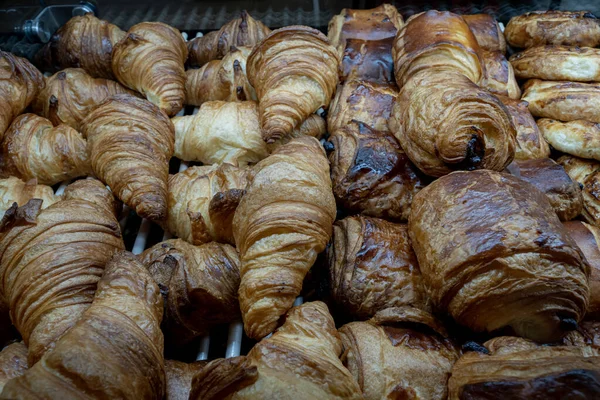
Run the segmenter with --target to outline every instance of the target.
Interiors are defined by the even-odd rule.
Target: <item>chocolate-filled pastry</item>
[[[444,327],[427,312],[409,307],[388,308],[377,313],[374,318],[366,322],[352,322],[341,327],[340,332],[343,346],[342,361],[359,384],[365,400],[394,399],[404,398],[442,400],[447,399],[447,382],[453,365],[458,358],[458,350],[448,337]]]
[[[562,152],[579,157],[591,159],[600,160],[600,124],[584,120],[576,120],[568,122],[563,122],[545,118],[542,118],[537,121],[539,128],[545,140],[556,149]]]
[[[172,360],[165,360],[166,390],[164,400],[188,400],[191,389],[192,380],[195,375],[198,374],[207,363],[207,361],[197,361],[192,363],[188,363]]]
[[[394,101],[398,95],[398,91],[394,86],[363,81],[353,80],[341,85],[339,85],[327,116],[327,127],[329,132],[332,133],[350,124],[352,120],[360,121],[373,129],[380,131],[389,131],[388,124],[392,110]]]
[[[0,179],[0,214],[3,215],[15,203],[19,206],[24,206],[30,199],[38,199],[42,200],[41,209],[46,208],[60,200],[60,196],[56,196],[52,188],[46,185],[38,185],[36,179],[25,181],[13,176],[4,179]]]
[[[591,267],[589,281],[590,293],[590,297],[586,315],[586,318],[590,318],[597,319],[600,315],[600,228],[581,221],[569,221],[564,223],[564,227],[582,251]]]
[[[162,400],[166,388],[163,353],[163,335],[160,329],[162,314],[162,303],[159,289],[143,266],[133,254],[121,250],[110,260],[100,281],[92,303],[73,327],[62,336],[53,350],[46,353],[40,362],[34,365],[21,376],[10,381],[5,386],[0,399],[137,399]]]
[[[340,68],[340,77],[342,82],[347,82],[353,80],[358,80],[393,85],[395,86],[393,71],[392,47],[393,41],[393,37],[385,39],[374,40],[346,39],[346,46],[343,50]]]
[[[82,122],[82,132],[88,141],[88,148],[93,172],[101,180],[108,185],[118,198],[133,209],[142,217],[154,221],[164,221],[167,216],[167,189],[169,161],[173,154],[174,138],[174,128],[166,114],[156,106],[146,100],[128,95],[117,95],[108,99],[90,113]]]
[[[229,245],[212,242],[199,246],[192,245],[180,239],[174,239],[159,243],[143,252],[140,259],[148,269],[163,293],[165,300],[165,314],[162,326],[167,344],[177,347],[187,343],[194,338],[208,333],[213,326],[233,321],[240,316],[237,294],[240,282],[239,259],[235,248]]]
[[[274,31],[257,45],[248,58],[247,70],[249,81],[256,91],[259,102],[260,125],[263,139],[270,143],[289,135],[305,120],[319,109],[328,107],[338,83],[338,69],[340,62],[340,56],[322,33],[315,29],[305,26],[288,26]]]
[[[544,117],[564,121],[585,120],[600,123],[600,83],[590,83],[570,82],[560,81],[558,82],[533,79],[526,82],[523,88],[523,93],[522,100],[527,101],[530,112],[536,117]]]
[[[600,81],[600,49],[585,47],[553,46],[536,46],[515,54],[511,56],[509,60],[513,67],[516,77],[520,79],[528,79],[535,78],[544,80],[559,81],[579,81],[583,82]]]
[[[519,99],[521,96],[521,91],[516,81],[512,66],[501,52],[496,52],[482,51],[483,60],[485,65],[485,78],[481,85],[494,94],[506,96],[512,99]]]
[[[249,47],[234,48],[220,60],[214,60],[209,62],[199,69],[190,69],[186,71],[186,83],[185,87],[186,95],[185,104],[198,106],[207,101],[219,100],[228,101],[233,101],[256,100],[256,94],[253,88],[248,81],[246,73],[246,61],[252,49]]]
[[[260,339],[272,332],[277,327],[280,317],[290,309],[301,290],[304,278],[315,261],[318,253],[322,252],[330,238],[336,210],[331,184],[329,166],[324,150],[319,141],[311,137],[301,137],[281,146],[271,155],[256,165],[249,179],[247,190],[235,212],[233,223],[233,232],[241,263],[241,279],[239,298],[246,333],[250,338]]]
[[[203,166],[193,166],[183,171],[169,177],[168,214],[166,228],[176,236],[193,244],[200,244],[212,241],[225,242],[233,244],[232,223],[234,213],[246,187],[249,169],[237,167],[226,163]]]
[[[190,66],[202,66],[210,61],[221,59],[234,47],[246,46],[252,48],[272,31],[260,21],[253,18],[243,9],[239,18],[234,19],[222,26],[220,30],[210,32],[203,36],[190,40],[187,44],[189,55],[187,62]]]
[[[425,310],[430,310],[429,300],[425,290],[416,257],[412,249],[405,224],[395,224],[381,219],[361,216],[352,216],[336,222],[333,229],[332,241],[327,250],[327,257],[329,268],[330,285],[332,298],[341,311],[356,318],[365,319],[372,317],[379,311],[392,307],[409,306]]]
[[[394,136],[390,132],[373,130],[362,122],[355,121],[333,132],[328,140],[334,147],[329,156],[334,194],[338,205],[348,211],[398,221],[407,221],[413,197],[428,181],[412,163],[403,151]]]
[[[526,48],[544,45],[560,45],[586,47],[597,47],[600,43],[600,23],[595,15],[587,11],[563,11],[554,10],[550,11],[539,11],[529,12],[512,18],[506,26],[504,34],[508,43],[514,47]]]
[[[38,95],[40,91],[44,86],[45,82],[44,76],[27,59],[15,56],[11,53],[0,50],[0,102],[2,105],[0,108],[0,138],[10,125],[14,118],[23,112]]]
[[[70,126],[79,131],[81,130],[81,121],[97,106],[113,95],[128,93],[132,95],[136,94],[115,81],[99,78],[95,79],[88,75],[83,69],[75,68],[68,68],[46,79],[46,85],[32,104],[33,112],[48,119],[56,126],[63,124]]]
[[[564,221],[570,220],[578,216],[582,211],[583,205],[583,201],[580,188],[578,183],[570,178],[563,167],[550,158],[543,159],[521,160],[516,160],[506,168],[513,175],[533,185],[546,195],[551,205],[560,219]]]
[[[186,43],[179,31],[171,26],[158,22],[142,22],[131,27],[124,38],[116,44],[112,53],[112,69],[117,79],[124,85],[141,93],[151,102],[156,105],[168,115],[173,116],[182,109],[185,98],[185,89],[186,77],[184,64],[188,55]]]
[[[480,48],[475,37],[462,17],[447,11],[441,12],[433,10],[414,15],[408,19],[404,27],[399,30],[393,45],[393,53],[395,76],[398,86],[402,88],[415,74],[424,69],[433,69],[438,71],[455,72],[462,74],[475,84],[479,84],[485,79],[485,68]]]
[[[362,399],[360,389],[352,376],[339,359],[342,349],[342,344],[333,320],[324,303],[316,300],[291,309],[287,314],[283,324],[272,336],[257,343],[246,356],[227,359],[218,359],[211,362],[193,379],[190,399],[215,400],[244,400],[267,399],[292,400],[335,399]]]
[[[252,101],[229,102],[219,101],[210,101],[202,104],[199,111],[195,115],[178,117],[172,119],[175,129],[175,147],[174,156],[186,161],[199,161],[205,164],[228,163],[238,166],[242,166],[260,161],[268,155],[267,145],[261,136],[259,122],[258,105]]]
[[[559,158],[557,162],[562,165],[565,170],[574,181],[578,182],[582,189],[583,205],[582,217],[587,222],[596,226],[600,226],[600,163],[594,160],[583,159],[572,156],[566,155]]]
[[[24,180],[36,179],[41,184],[51,185],[81,176],[91,175],[91,166],[86,147],[87,143],[79,132],[67,125],[59,125],[55,128],[50,121],[34,114],[22,114],[13,121],[0,144],[0,177],[16,176]]]
[[[531,341],[517,337],[501,336],[485,342],[481,352],[472,351],[464,353],[453,367],[448,386],[450,400],[469,399],[563,399],[572,398],[591,399],[600,397],[600,357],[588,355],[585,348],[572,346],[541,346]]]
[[[37,52],[34,63],[44,71],[56,72],[61,69],[70,68],[82,68],[91,76],[97,78],[115,79],[111,66],[113,46],[125,36],[125,32],[115,25],[97,18],[91,12],[83,15],[74,16],[56,31],[50,40]]]
[[[504,34],[495,18],[488,14],[474,14],[472,15],[462,15],[481,48],[488,51],[506,53],[507,46]]]
[[[441,72],[430,69],[422,71],[416,75],[402,88],[394,105],[389,123],[389,127],[412,162],[427,175],[441,176],[460,169],[470,170],[477,169],[503,170],[513,159],[516,145],[516,133],[515,128],[504,104],[494,95],[469,80],[465,75],[455,72]]]
[[[551,342],[561,339],[567,332],[575,329],[585,313],[589,296],[588,279],[590,268],[582,252],[565,230],[545,195],[534,186],[514,176],[489,170],[467,172],[456,172],[438,179],[415,195],[409,220],[409,234],[429,294],[435,306],[447,311],[459,323],[479,333],[511,328],[517,335],[541,342]]]
[[[22,375],[28,368],[27,357],[28,350],[26,345],[22,342],[15,342],[5,347],[4,347],[0,353],[0,393],[7,382],[12,379]]]
[[[515,159],[519,160],[543,158],[550,158],[550,149],[548,144],[542,135],[533,117],[529,111],[527,102],[513,99],[503,96],[497,96],[505,106],[516,129],[516,140]]]

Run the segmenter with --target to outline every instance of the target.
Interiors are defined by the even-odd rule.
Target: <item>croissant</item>
[[[532,185],[510,175],[487,170],[469,172],[456,172],[438,179],[418,193],[414,199],[409,220],[409,234],[428,292],[435,306],[447,311],[459,323],[479,332],[510,328],[519,336],[542,342],[557,341],[570,330],[574,330],[585,312],[589,296],[588,277],[591,270],[581,251],[564,229],[545,195]]]
[[[333,190],[338,206],[348,211],[393,220],[407,220],[414,195],[427,184],[427,180],[411,162],[390,132],[373,130],[361,122],[354,122],[333,132],[328,139],[334,150],[329,154]]]
[[[241,12],[240,17],[232,20],[222,26],[220,30],[211,32],[203,36],[190,40],[187,44],[189,55],[187,62],[191,66],[201,66],[213,60],[222,59],[230,51],[231,47],[237,47],[246,46],[252,48],[272,31],[260,21],[252,18],[245,10]]]
[[[233,321],[239,316],[239,307],[237,296],[240,279],[238,254],[232,246],[213,242],[198,246],[194,246],[180,239],[175,239],[160,243],[146,250],[140,257],[141,261],[146,266],[165,295],[165,317],[163,323],[166,343],[179,345],[187,343],[196,337],[208,333],[210,328],[216,325]]]
[[[63,124],[67,125],[79,131],[81,130],[81,122],[93,109],[112,95],[128,93],[134,96],[134,92],[111,80],[98,78],[94,79],[81,69],[68,68],[55,74],[46,80],[46,85],[32,105],[33,111],[37,114],[48,119],[56,126]]]
[[[329,165],[323,149],[318,140],[303,136],[280,147],[270,156],[256,165],[244,196],[235,213],[233,221],[233,232],[241,263],[241,282],[239,292],[240,305],[246,333],[249,337],[259,339],[272,332],[277,326],[279,318],[289,310],[302,287],[303,279],[315,261],[317,254],[323,251],[330,238],[336,210],[329,174]]]
[[[476,39],[477,42],[481,49],[493,52],[500,52],[505,55],[507,49],[505,37],[497,21],[490,14],[476,14],[472,15],[462,15],[462,17],[465,21]]]
[[[29,349],[29,363],[33,366],[48,350],[53,348],[59,338],[74,325],[91,303],[99,280],[106,263],[114,252],[124,247],[118,222],[109,209],[113,209],[112,202],[103,207],[97,204],[108,199],[108,195],[97,195],[99,182],[93,179],[81,181],[88,189],[80,187],[74,192],[67,188],[64,199],[41,211],[39,199],[33,199],[20,208],[14,206],[5,214],[0,227],[0,299],[9,306],[12,320]]]
[[[28,350],[26,345],[21,342],[15,342],[5,347],[4,347],[0,353],[0,393],[7,382],[12,379],[22,375],[28,368],[27,355]]]
[[[36,97],[40,91],[44,86],[44,77],[28,60],[0,50],[0,103],[3,105],[0,108],[0,139],[9,126],[13,119],[24,111]]]
[[[503,96],[498,96],[506,108],[516,129],[516,139],[515,160],[546,158],[550,158],[550,149],[533,117],[529,111],[527,102],[513,99]]]
[[[600,170],[600,163],[594,160],[580,159],[576,157],[566,155],[556,160],[562,166],[570,177],[579,184],[582,189],[583,205],[582,216],[585,221],[596,226],[600,226],[600,173],[597,172]]]
[[[92,177],[86,177],[88,178],[78,180],[70,184],[66,187],[62,196],[62,200],[85,200],[94,204],[104,209],[109,213],[118,218],[123,208],[122,202],[116,198],[114,196],[110,190],[100,181]]]
[[[491,92],[495,94],[506,96],[513,99],[519,99],[521,96],[521,91],[516,81],[513,68],[503,55],[503,53],[497,52],[482,51],[483,61],[484,61],[486,74],[482,85]]]
[[[522,98],[529,103],[529,109],[533,116],[549,118],[564,121],[585,120],[600,123],[600,83],[559,82],[543,81],[537,79],[533,79],[526,82]]]
[[[324,303],[316,301],[292,308],[287,314],[283,325],[271,337],[264,339],[254,346],[248,355],[231,359],[219,359],[210,363],[193,379],[190,399],[218,400],[273,399],[287,400],[332,399],[362,399],[360,389],[354,379],[338,358],[342,350],[342,344],[333,320]]]
[[[454,364],[448,387],[450,400],[491,398],[506,399],[547,399],[551,398],[562,399],[579,397],[588,399],[597,398],[600,394],[600,357],[587,354],[585,348],[572,346],[542,346],[521,338],[505,336],[500,336],[485,342],[481,352],[467,352]]]
[[[248,169],[236,167],[230,164],[225,163],[209,166],[197,166],[191,167],[182,172],[169,176],[168,216],[166,225],[168,230],[180,238],[197,245],[211,241],[225,242],[233,244],[232,223],[233,216],[246,187]]]
[[[415,74],[424,69],[433,69],[438,71],[455,72],[462,74],[476,84],[480,84],[485,76],[485,67],[481,50],[474,35],[465,21],[461,16],[445,11],[441,12],[433,10],[414,15],[408,19],[405,25],[399,31],[394,42],[392,51],[393,55],[395,76],[398,86],[403,87]]]
[[[556,149],[562,152],[579,157],[600,160],[600,126],[596,123],[584,120],[576,120],[568,122],[563,122],[545,118],[541,118],[537,122],[540,130],[545,140]]]
[[[451,72],[440,73],[430,69],[423,71],[416,75],[401,89],[392,111],[389,127],[412,162],[425,174],[433,176],[441,176],[458,169],[480,169],[503,170],[514,158],[516,131],[506,108],[499,99],[486,90],[479,87],[462,74]]]
[[[60,125],[54,128],[50,121],[34,114],[23,114],[15,119],[10,127],[6,132],[0,146],[0,176],[4,177],[15,176],[25,180],[36,178],[39,183],[51,185],[78,177],[91,174],[91,167],[86,148],[86,142],[79,132],[66,125]]]
[[[19,206],[24,206],[30,199],[38,199],[42,200],[41,209],[46,208],[60,200],[60,196],[55,196],[53,190],[50,186],[42,185],[38,185],[35,179],[30,180],[26,182],[16,177],[11,176],[4,179],[0,179],[0,212],[2,216],[15,202]]]
[[[561,45],[585,47],[597,47],[600,43],[600,25],[596,16],[587,11],[536,11],[527,13],[511,18],[506,27],[504,33],[507,42],[514,47],[526,48],[543,45]]]
[[[327,124],[324,118],[316,114],[312,114],[298,127],[289,135],[267,145],[267,150],[271,153],[280,146],[288,143],[292,140],[299,137],[308,136],[321,140],[327,132]]]
[[[207,363],[206,361],[198,361],[191,363],[185,363],[180,361],[170,360],[165,360],[166,386],[165,400],[188,400],[191,389],[192,380],[195,375],[198,374]]]
[[[110,187],[115,195],[142,217],[154,221],[163,221],[167,215],[168,179],[169,161],[173,153],[174,139],[174,130],[173,125],[164,112],[148,101],[128,95],[118,95],[110,98],[92,111],[82,122],[82,133],[87,138],[91,164],[95,175]]]
[[[165,388],[165,376],[163,354],[163,336],[159,326],[162,316],[162,303],[159,290],[146,270],[132,254],[120,251],[110,260],[100,281],[92,304],[83,314],[79,320],[57,343],[53,351],[46,353],[42,359],[21,376],[8,382],[0,396],[4,399],[40,399],[55,398],[84,399],[94,398],[109,399],[162,399]]]
[[[531,184],[546,195],[552,207],[561,221],[568,221],[578,216],[582,211],[583,205],[583,201],[579,184],[571,179],[562,166],[558,164],[552,159],[547,158],[543,159],[521,160],[516,160],[508,166],[507,170],[513,175]]]
[[[141,93],[150,101],[170,116],[177,114],[182,108],[185,100],[185,89],[186,77],[184,64],[188,55],[186,43],[179,31],[171,26],[158,22],[143,22],[130,27],[126,37],[116,44],[112,53],[112,70],[119,81],[124,85]]]
[[[339,74],[342,82],[348,82],[354,80],[359,80],[396,86],[395,85],[393,70],[392,47],[393,41],[393,37],[385,39],[375,40],[345,39],[346,44],[341,55],[341,61]]]
[[[429,300],[426,294],[418,264],[408,237],[407,226],[403,224],[394,224],[380,219],[361,216],[351,216],[335,222],[331,244],[327,249],[331,294],[336,305],[346,314],[361,319],[370,318],[380,311],[390,307],[413,306],[427,311],[430,307]]]
[[[255,88],[259,102],[259,112],[262,137],[268,144],[288,135],[306,119],[320,108],[328,106],[334,94],[338,80],[339,55],[325,36],[315,29],[303,26],[288,26],[274,31],[257,45],[248,58],[247,70],[250,83]]]
[[[417,399],[433,399],[445,400],[447,396],[447,382],[453,365],[458,358],[458,351],[448,336],[443,326],[428,313],[408,307],[386,309],[377,313],[374,318],[366,322],[352,322],[341,327],[340,332],[344,349],[341,360],[359,384],[365,400],[394,399],[410,398]]]
[[[256,94],[253,88],[248,81],[246,73],[246,61],[252,49],[248,47],[240,47],[233,49],[220,60],[214,60],[209,62],[199,69],[191,69],[186,71],[186,83],[185,87],[186,95],[185,104],[200,106],[205,102],[214,100],[233,101],[256,100]]]
[[[338,86],[335,96],[331,104],[327,119],[328,131],[332,133],[346,126],[353,120],[361,121],[372,129],[380,131],[388,131],[388,121],[392,112],[393,104],[399,92],[393,87],[389,85],[382,85],[370,82],[353,80],[345,83],[344,85]]]
[[[35,62],[42,70],[55,72],[61,69],[70,68],[82,68],[91,76],[97,78],[115,79],[111,68],[111,54],[114,46],[125,36],[125,32],[115,25],[97,18],[91,12],[81,16],[75,16],[60,27],[48,42],[35,54]]]

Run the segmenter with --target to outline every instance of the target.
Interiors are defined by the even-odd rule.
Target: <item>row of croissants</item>
[[[0,51],[0,346],[8,344],[0,353],[0,399],[596,399],[600,397],[600,125],[600,23],[590,12],[534,12],[512,18],[505,29],[491,16],[428,11],[404,20],[395,7],[386,4],[371,10],[344,9],[330,21],[327,35],[307,26],[292,26],[272,30],[245,12],[218,30],[186,42],[178,30],[159,22],[142,22],[125,31],[90,14],[71,18],[38,53],[34,62]],[[241,319],[246,335],[256,342],[246,355],[190,363],[166,358],[220,325]],[[175,236],[134,255],[126,250],[119,220],[124,206]],[[172,157],[196,164],[170,176],[169,164]],[[58,196],[50,186],[70,181]],[[192,115],[181,115],[184,106],[199,107]],[[299,294],[310,301],[293,306]],[[516,51],[506,59],[507,47]]]

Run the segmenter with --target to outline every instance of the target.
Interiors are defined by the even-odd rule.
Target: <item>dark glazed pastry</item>
[[[497,21],[490,14],[475,14],[473,15],[462,15],[481,48],[488,51],[506,53],[506,43],[504,35]]]
[[[482,86],[489,90],[491,92],[498,95],[506,96],[512,99],[519,99],[521,95],[521,91],[516,81],[513,69],[511,65],[501,52],[497,52],[481,51],[485,66],[485,78]]]
[[[552,342],[560,339],[569,331],[576,329],[578,323],[584,316],[589,296],[588,280],[590,268],[582,252],[564,229],[545,195],[532,185],[510,175],[488,170],[468,172],[456,172],[438,179],[418,193],[414,200],[409,220],[409,233],[425,283],[434,304],[449,313],[458,322],[477,332],[490,332],[510,327],[518,335],[541,342]]]
[[[346,39],[346,46],[343,51],[340,67],[340,77],[342,82],[347,82],[353,80],[358,80],[370,82],[386,84],[395,86],[393,67],[392,51],[393,37],[385,39],[372,40]]]

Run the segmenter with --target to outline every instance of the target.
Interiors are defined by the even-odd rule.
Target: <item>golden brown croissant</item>
[[[586,315],[586,318],[592,318],[597,319],[600,315],[600,229],[581,221],[569,221],[564,223],[564,227],[579,247],[590,265],[589,288],[590,286],[590,297]]]
[[[600,160],[600,126],[596,123],[584,120],[576,120],[568,122],[563,122],[545,118],[541,118],[537,122],[540,130],[545,140],[556,149],[562,152],[579,157]]]
[[[485,78],[481,85],[494,94],[506,96],[513,99],[519,99],[521,96],[521,91],[516,81],[513,69],[511,65],[504,56],[503,53],[497,52],[482,51],[482,55],[485,66]]]
[[[164,293],[165,299],[165,317],[163,323],[166,343],[177,346],[184,344],[197,337],[208,333],[210,328],[218,324],[230,322],[239,317],[239,307],[237,296],[240,281],[239,258],[235,248],[229,245],[212,242],[199,246],[194,246],[180,239],[175,239],[160,243],[146,250],[140,258]]]
[[[393,86],[385,85],[363,81],[353,80],[339,86],[330,107],[327,122],[329,132],[333,133],[339,129],[343,128],[353,120],[360,121],[373,129],[380,131],[388,131],[388,123],[392,110],[394,101],[398,95],[398,91]]]
[[[29,348],[29,361],[32,366],[47,351],[52,348],[60,337],[71,328],[90,304],[106,263],[114,252],[124,247],[118,222],[109,209],[113,210],[112,202],[103,207],[97,204],[112,197],[107,195],[90,195],[97,192],[98,180],[82,180],[79,185],[85,185],[90,189],[80,188],[73,193],[66,194],[67,199],[58,202],[46,209],[40,211],[40,200],[34,199],[21,207],[14,206],[5,214],[0,230],[0,299],[9,306],[13,324],[18,329]],[[86,198],[77,197],[78,192]]]
[[[199,106],[205,102],[214,100],[233,101],[256,100],[256,94],[253,88],[248,81],[246,73],[246,61],[252,49],[248,47],[233,48],[223,59],[211,61],[199,69],[191,69],[186,71],[186,95],[185,104]]]
[[[239,295],[245,331],[249,337],[259,339],[272,332],[277,326],[279,318],[289,309],[300,292],[304,278],[315,261],[317,254],[323,251],[330,237],[336,210],[329,173],[329,165],[322,146],[315,138],[303,137],[294,140],[280,147],[270,156],[256,165],[250,178],[247,190],[234,215],[233,230],[236,246],[240,253],[241,267],[241,282]]]
[[[184,65],[188,55],[186,44],[180,32],[171,26],[158,22],[142,22],[130,28],[125,38],[115,45],[112,54],[112,68],[115,75],[122,84],[141,93],[151,102],[156,105],[168,115],[173,116],[182,109],[185,98],[185,89],[186,77]]]
[[[40,91],[44,86],[44,77],[28,60],[0,50],[0,105],[0,137],[8,128],[14,118],[23,112],[36,97]]]
[[[168,231],[192,244],[200,244],[212,241],[223,242],[234,244],[232,230],[232,221],[234,213],[246,187],[248,168],[239,168],[226,163],[209,166],[194,166],[169,177],[168,216],[166,226]]]
[[[527,13],[511,18],[506,27],[504,33],[507,41],[511,46],[525,48],[543,45],[561,45],[585,47],[596,47],[600,42],[600,24],[596,16],[587,11],[556,11],[536,11]]]
[[[174,130],[173,125],[165,113],[150,102],[128,95],[118,95],[110,98],[92,111],[82,122],[82,132],[88,141],[88,148],[93,171],[96,176],[109,186],[115,195],[142,217],[155,221],[162,221],[167,217],[168,177],[169,161],[173,153],[174,139]]]
[[[458,352],[442,325],[426,312],[408,307],[386,309],[377,313],[374,318],[366,322],[352,322],[341,327],[340,332],[344,349],[342,356],[342,361],[360,385],[365,400],[396,399],[418,399],[445,400],[447,395],[447,382],[453,365],[458,358]]]
[[[315,29],[304,26],[288,26],[274,31],[257,45],[248,58],[247,70],[249,81],[255,89],[259,100],[259,112],[262,137],[268,144],[288,135],[305,120],[320,108],[328,106],[334,94],[338,80],[339,55],[324,35]]]
[[[162,316],[162,302],[159,289],[143,266],[133,254],[122,251],[116,254],[107,265],[91,305],[83,314],[79,320],[57,343],[53,351],[46,353],[42,359],[21,376],[7,383],[0,397],[4,399],[91,399],[162,399],[166,387],[163,354],[163,336],[159,326]]]
[[[487,170],[467,172],[456,172],[438,179],[415,195],[409,220],[409,233],[425,283],[434,305],[449,312],[456,321],[478,332],[510,328],[518,335],[542,342],[557,341],[569,331],[575,329],[585,313],[589,296],[588,279],[590,268],[581,251],[564,229],[545,195],[532,185],[510,175]]]
[[[523,88],[523,93],[522,100],[527,101],[530,112],[536,117],[544,117],[564,121],[585,120],[600,123],[600,83],[586,83],[559,81],[557,82],[533,79],[526,82]]]
[[[438,71],[456,72],[464,75],[474,83],[480,84],[485,77],[485,67],[480,48],[475,37],[462,17],[446,11],[442,12],[432,10],[414,15],[408,19],[404,27],[400,29],[393,45],[393,53],[395,76],[398,86],[402,87],[419,71],[432,68]]]
[[[289,135],[267,145],[267,150],[271,153],[280,146],[285,144],[298,137],[307,136],[313,137],[320,140],[324,137],[327,132],[327,124],[324,118],[316,114],[311,114],[306,120]]]
[[[91,12],[81,16],[75,16],[58,29],[51,39],[38,52],[35,57],[35,62],[42,70],[55,72],[61,69],[70,68],[82,68],[91,76],[97,78],[115,79],[112,71],[111,58],[113,47],[125,36],[125,32],[115,25],[97,18]]]
[[[521,160],[516,160],[506,168],[513,175],[531,184],[545,194],[560,220],[565,221],[570,220],[576,217],[582,212],[583,202],[581,191],[578,183],[571,178],[566,172],[563,167],[550,158],[543,159]]]
[[[198,374],[207,363],[206,361],[198,361],[191,363],[185,363],[180,361],[170,360],[165,360],[166,390],[164,400],[188,400],[191,389],[192,380],[195,375]]]
[[[333,132],[328,139],[334,150],[329,154],[333,190],[338,206],[348,211],[391,220],[406,221],[410,212],[410,208],[414,195],[426,185],[428,179],[413,165],[390,132],[373,130],[361,122],[355,121],[344,127]]]
[[[62,200],[73,200],[82,199],[92,203],[104,209],[116,217],[119,217],[123,208],[123,203],[115,197],[109,189],[100,181],[92,177],[87,177],[89,178],[77,180],[66,187],[62,196]]]
[[[268,156],[268,152],[266,144],[262,139],[260,132],[257,103],[251,101],[235,102],[212,101],[203,103],[197,114],[190,116],[176,117],[172,119],[175,129],[175,149],[174,156],[186,161],[199,161],[205,164],[229,163],[238,166],[244,166],[250,163],[255,163]]]
[[[252,18],[245,10],[241,12],[240,18],[233,19],[226,24],[222,26],[220,30],[211,32],[203,36],[195,38],[187,43],[187,47],[189,52],[189,57],[187,61],[190,66],[202,66],[212,60],[222,59],[229,52],[232,47],[239,47],[246,46],[252,48],[272,31],[260,21]]]
[[[223,400],[278,399],[282,400],[343,399],[362,399],[360,389],[354,379],[338,358],[342,350],[342,344],[333,320],[324,303],[316,301],[292,308],[287,314],[283,325],[274,334],[255,345],[248,355],[232,359],[219,359],[208,364],[199,374],[194,377],[190,399]]]
[[[480,169],[503,170],[513,159],[515,150],[516,134],[515,128],[503,103],[488,91],[477,86],[464,75],[454,72],[440,72],[430,69],[423,71],[416,75],[401,89],[393,109],[389,127],[412,162],[427,175],[441,176],[458,169]]]
[[[81,130],[81,121],[96,107],[112,95],[128,93],[134,95],[134,92],[111,80],[105,79],[94,79],[81,69],[68,68],[55,74],[46,80],[46,85],[32,104],[34,113],[49,119],[55,126],[65,124],[79,131]]]
[[[550,158],[550,149],[546,141],[542,135],[533,117],[529,111],[527,102],[513,99],[503,96],[498,96],[506,108],[516,129],[516,140],[515,159],[519,160],[543,158]]]
[[[0,177],[15,176],[25,180],[36,178],[39,183],[51,185],[78,177],[92,174],[86,146],[86,142],[80,133],[67,125],[60,125],[54,128],[50,121],[34,114],[23,114],[15,119],[5,134],[0,146]]]
[[[586,348],[571,346],[542,346],[525,339],[507,336],[500,336],[485,342],[481,352],[467,352],[454,364],[448,387],[450,400],[469,399],[561,399],[573,398],[590,399],[600,397],[600,357],[588,355]]]
[[[582,159],[573,156],[565,155],[558,159],[557,162],[562,165],[565,170],[574,181],[578,182],[582,188],[583,206],[582,216],[585,221],[596,226],[600,226],[600,163],[594,160]]]
[[[497,21],[490,14],[476,14],[472,15],[461,15],[466,22],[477,41],[480,47],[484,50],[505,54],[507,49],[505,37]]]
[[[15,342],[3,348],[0,354],[0,393],[2,392],[3,388],[8,381],[21,375],[28,369],[27,356],[28,350],[26,345],[22,342]]]
[[[430,310],[430,303],[424,287],[416,257],[410,244],[406,224],[394,224],[380,219],[361,216],[352,216],[336,222],[333,229],[332,241],[327,250],[330,284],[332,298],[341,311],[348,315],[362,319],[370,318],[380,311],[391,307],[410,306],[425,310]]]
[[[18,178],[12,176],[5,179],[0,179],[0,212],[2,216],[15,202],[19,206],[24,206],[30,199],[39,199],[43,201],[40,208],[46,208],[60,200],[60,196],[55,196],[52,187],[45,185],[38,185],[35,179],[30,180],[26,182]]]

